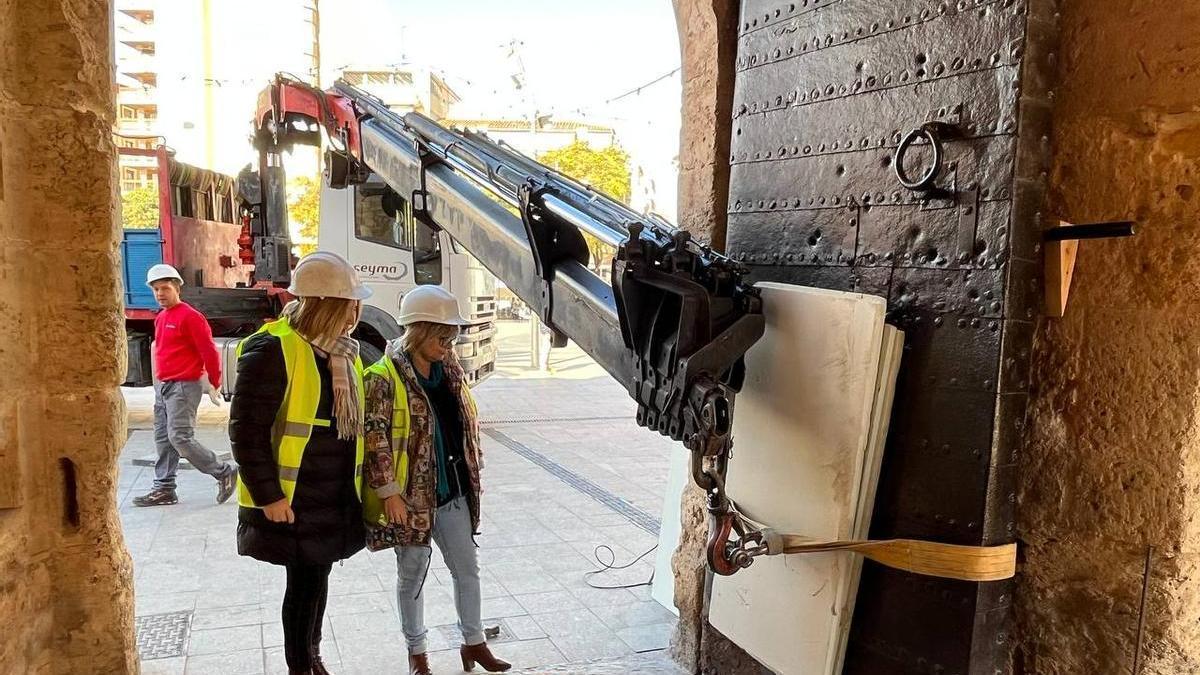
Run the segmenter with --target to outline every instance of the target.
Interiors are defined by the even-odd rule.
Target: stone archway
[[[1085,248],[1068,317],[1040,331],[1029,441],[1023,455],[1020,532],[1029,553],[1016,589],[1024,669],[1033,672],[1107,671],[1129,666],[1133,657],[1142,584],[1148,588],[1148,617],[1141,656],[1147,672],[1178,672],[1195,668],[1194,581],[1196,450],[1195,266],[1197,112],[1187,95],[1199,82],[1196,9],[1163,0],[1139,3],[1068,0],[1056,4],[1061,31],[1058,94],[1046,215],[1083,220],[1136,217],[1144,231],[1134,243],[1104,243]],[[0,671],[136,673],[130,561],[122,542],[115,504],[115,460],[124,438],[124,407],[117,387],[124,369],[111,127],[113,114],[111,3],[58,0],[0,3],[0,421]],[[684,62],[684,112],[681,138],[680,223],[720,245],[724,242],[734,58],[739,4],[733,0],[674,0]],[[703,632],[701,541],[688,538],[675,558],[682,618],[675,654],[692,669],[751,673],[757,666],[717,636]],[[694,493],[686,499],[684,523],[698,523],[703,512]],[[1151,544],[1159,553],[1148,579],[1142,577],[1144,553]]]
[[[0,652],[0,670],[7,672],[136,672],[130,557],[124,548],[115,505],[115,460],[124,439],[124,405],[118,389],[125,363],[116,227],[114,153],[110,134],[113,118],[111,3],[68,0],[17,2],[0,2],[0,225],[3,245],[0,263],[0,490]]]

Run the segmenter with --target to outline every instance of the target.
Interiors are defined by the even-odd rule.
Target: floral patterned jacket
[[[407,505],[408,525],[368,526],[367,547],[373,551],[409,545],[428,546],[436,505],[436,453],[434,449],[434,418],[429,400],[418,382],[413,366],[397,340],[388,345],[385,356],[392,360],[407,390],[410,417],[407,447],[408,459],[408,477],[405,485],[397,485],[391,450],[391,428],[393,401],[393,387],[391,378],[370,373],[364,378],[365,398],[365,453],[364,470],[366,483],[382,499],[399,494]],[[482,459],[477,410],[465,382],[465,374],[452,352],[443,363],[447,384],[458,400],[463,424],[464,451],[470,483],[466,496],[469,503],[473,533],[478,531],[480,519],[480,471]]]

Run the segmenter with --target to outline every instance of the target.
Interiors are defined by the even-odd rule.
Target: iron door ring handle
[[[930,122],[912,130],[902,139],[896,149],[893,161],[893,166],[895,174],[902,186],[912,191],[927,192],[934,188],[934,184],[941,172],[944,153],[940,132],[943,125],[934,122]],[[919,138],[925,138],[933,150],[933,159],[926,171],[916,181],[910,178],[904,164],[905,157],[908,151]]]

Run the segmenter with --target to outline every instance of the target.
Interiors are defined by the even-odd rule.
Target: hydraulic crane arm
[[[744,268],[657,218],[647,218],[610,198],[480,134],[449,130],[417,112],[400,115],[370,94],[340,80],[328,92],[281,76],[260,95],[255,138],[264,165],[293,143],[316,144],[323,128],[331,143],[326,153],[326,177],[332,187],[344,187],[376,174],[389,186],[393,210],[407,202],[415,219],[451,235],[538,314],[561,345],[570,337],[626,388],[638,406],[637,423],[682,442],[692,451],[692,478],[708,492],[713,513],[729,508],[723,481],[729,451],[734,398],[743,381],[745,352],[761,337],[764,327],[760,294],[743,280]],[[729,520],[714,522],[708,559],[715,572],[729,574],[750,563],[744,547],[730,542]],[[582,233],[587,233],[616,248],[610,284],[588,269],[589,251]]]

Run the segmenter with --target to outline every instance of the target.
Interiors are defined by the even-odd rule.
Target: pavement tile
[[[597,630],[606,630],[605,624],[594,614],[588,609],[575,609],[573,610],[564,610],[531,615],[539,627],[550,637],[558,637],[572,635],[586,635]]]
[[[620,656],[628,654],[632,651],[627,644],[610,631],[601,628],[584,635],[572,635],[553,636],[549,638],[562,653],[568,662],[579,662],[602,658]]]
[[[247,650],[201,656],[192,656],[187,659],[185,674],[190,675],[259,675],[264,673],[264,655],[262,649]]]
[[[505,619],[505,623],[511,631],[513,637],[521,641],[538,639],[546,637],[546,633],[531,616],[514,616]]]
[[[249,604],[218,608],[198,609],[194,612],[191,627],[193,631],[244,626],[259,626],[262,622],[261,604]]]
[[[351,614],[358,614],[376,612],[387,612],[395,615],[394,600],[394,591],[384,591],[330,596],[327,601],[326,612],[326,617],[336,617]]]
[[[140,671],[141,675],[185,675],[185,671],[186,657],[178,657],[165,659],[143,660],[140,663]]]
[[[135,616],[144,616],[179,611],[195,610],[198,593],[194,592],[176,593],[172,592],[162,593],[143,593],[139,588],[135,593]]]
[[[494,564],[487,563],[487,569],[511,595],[515,595],[560,590],[561,586],[552,576],[535,564],[529,563],[508,563]]]
[[[389,671],[402,672],[407,665],[407,649],[402,635],[397,635],[385,640],[380,636],[362,636],[344,637],[339,640],[339,651],[343,670],[352,673],[369,673],[376,674]],[[396,667],[388,667],[392,663]]]
[[[607,626],[613,630],[635,626],[651,625],[659,623],[671,623],[675,621],[674,615],[653,600],[646,602],[637,602],[625,605],[591,607],[592,612]]]
[[[635,652],[644,652],[665,649],[669,646],[671,636],[675,628],[675,623],[659,623],[647,625],[623,628],[616,631],[616,635]]]
[[[555,591],[514,596],[515,601],[530,614],[534,614],[583,608],[583,604],[574,596],[565,590]]]
[[[395,613],[389,610],[363,613],[347,614],[331,617],[330,621],[335,637],[348,636],[358,636],[388,634],[400,634],[402,631],[400,622]]]
[[[204,630],[193,630],[190,635],[187,651],[188,656],[198,656],[255,649],[260,649],[262,645],[262,628],[258,625],[248,625],[242,626]]]
[[[482,616],[490,618],[504,618],[524,615],[529,613],[527,609],[513,596],[504,595],[495,597],[483,599],[482,606]]]
[[[497,656],[513,664],[514,668],[524,669],[564,663],[567,659],[551,640],[544,638],[525,640],[496,646],[494,651]]]

